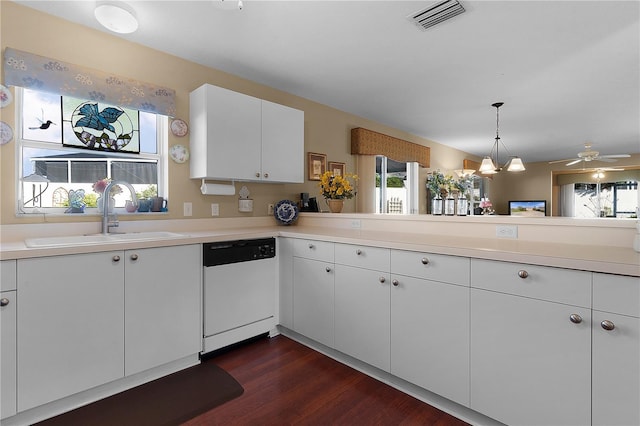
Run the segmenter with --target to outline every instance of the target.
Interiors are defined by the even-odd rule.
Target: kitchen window
[[[166,196],[167,188],[167,117],[142,111],[110,105],[94,100],[90,101],[26,89],[16,88],[17,146],[17,214],[49,213],[62,214],[78,210],[70,208],[70,197],[82,197],[85,214],[97,214],[96,201],[99,195],[93,189],[93,184],[102,179],[122,180],[131,184],[140,198],[156,195]],[[131,197],[127,190],[119,194],[112,193],[116,201],[116,210],[124,209],[125,201]]]

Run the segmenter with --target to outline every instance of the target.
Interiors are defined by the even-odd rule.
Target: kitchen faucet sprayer
[[[102,229],[101,233],[105,235],[109,235],[109,228],[119,226],[119,222],[117,218],[117,215],[113,214],[113,220],[109,221],[109,207],[110,193],[112,188],[116,185],[121,185],[129,189],[131,194],[132,202],[137,210],[138,202],[134,187],[127,182],[123,181],[111,181],[106,187],[104,191],[104,202],[102,216]]]

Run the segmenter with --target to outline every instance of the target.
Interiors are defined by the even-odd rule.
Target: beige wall
[[[189,92],[205,83],[209,83],[303,110],[305,114],[305,152],[326,153],[328,161],[346,162],[349,173],[356,171],[356,160],[350,153],[350,130],[354,127],[363,127],[431,147],[431,169],[450,170],[461,167],[462,159],[469,156],[464,153],[380,124],[213,69],[202,66],[125,40],[121,38],[60,19],[8,1],[2,0],[0,4],[1,26],[0,40],[2,51],[9,47],[71,63],[75,63],[172,88],[176,91],[177,117],[189,119]],[[303,184],[247,184],[254,202],[254,213],[240,213],[237,209],[237,196],[202,196],[199,190],[200,181],[189,179],[188,164],[176,164],[169,161],[169,214],[154,217],[161,219],[182,219],[182,204],[188,201],[193,203],[193,218],[210,217],[210,203],[220,203],[220,217],[266,216],[268,204],[284,199],[299,200],[299,192],[309,192],[311,196],[319,196],[317,182],[307,181]],[[47,222],[98,221],[96,217],[56,216],[15,217],[15,142],[0,147],[0,224]],[[0,110],[0,119],[16,128],[14,104]],[[177,138],[170,134],[169,145],[186,144],[185,138]],[[356,201],[352,200],[346,203],[345,212],[355,212]],[[120,220],[150,219],[154,216],[134,215]],[[421,190],[421,212],[425,212],[424,201],[425,191]],[[88,46],[100,46],[100,50],[84,48]],[[421,172],[423,183],[426,176],[426,169]],[[236,183],[236,191],[240,189],[242,183]]]

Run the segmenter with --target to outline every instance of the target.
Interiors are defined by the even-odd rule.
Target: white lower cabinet
[[[293,330],[318,342],[330,347],[334,347],[334,263],[297,257],[293,258],[293,275],[294,279],[293,298]]]
[[[18,333],[17,355],[18,353],[17,390],[18,412],[124,377],[124,262],[120,261],[123,251],[18,260],[18,290],[21,302],[17,317]]]
[[[390,284],[389,273],[336,264],[335,269],[335,349],[383,370],[388,372],[390,368]]]
[[[391,373],[401,378],[465,406],[469,406],[469,287],[392,274],[391,303]]]
[[[28,259],[17,262],[18,290],[21,302],[17,317],[18,355],[17,384],[17,407],[20,412],[186,356],[197,354],[200,350],[200,296],[201,270],[199,245],[191,245]]]
[[[594,277],[593,285],[592,354],[592,425],[597,426],[615,426],[640,425],[640,278],[619,276],[596,273]]]
[[[125,375],[130,375],[200,352],[202,341],[200,329],[200,296],[201,282],[200,245],[188,245],[184,246],[140,249],[125,251]]]
[[[16,413],[16,370],[17,366],[16,359],[17,329],[16,325],[17,307],[16,274],[16,260],[4,260],[0,262],[0,419],[12,416]]]
[[[487,289],[471,288],[471,408],[506,424],[529,425],[589,425],[591,421],[591,274],[579,272],[497,262],[480,261],[473,259],[472,264],[472,287],[482,287]],[[548,301],[556,297],[569,301],[586,302],[586,307]],[[505,289],[517,294],[504,294]],[[546,300],[535,299],[530,295],[535,295]]]

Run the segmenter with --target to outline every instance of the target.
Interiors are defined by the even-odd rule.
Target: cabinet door
[[[201,254],[199,245],[169,247],[132,250],[125,253],[126,266],[125,285],[125,349],[125,374],[129,375],[200,352],[201,346],[201,271]]]
[[[190,164],[191,164],[191,178],[198,178],[256,180],[260,175],[261,149],[261,100],[256,98],[212,85],[203,85],[190,94],[191,148]]]
[[[465,287],[410,277],[393,275],[391,293],[391,373],[406,380],[465,406],[469,406],[469,287]]]
[[[640,396],[640,319],[632,317],[602,312],[593,311],[593,354],[592,369],[593,391],[592,410],[593,414],[592,425],[640,425],[640,410],[638,403]],[[603,326],[602,321],[609,321]]]
[[[388,372],[390,367],[390,285],[388,273],[336,264],[335,269],[335,349],[345,353],[376,367]]]
[[[18,411],[25,410],[123,377],[124,371],[124,271],[123,252],[110,252],[19,260],[17,265],[18,291],[20,295],[20,308],[17,314],[18,334],[17,354],[18,358],[17,387]]]
[[[7,291],[5,292],[0,292],[0,298],[2,301],[0,304],[0,418],[5,418],[16,414],[16,331],[17,295],[17,291]],[[15,262],[13,265],[15,270]]]
[[[531,425],[587,425],[591,423],[591,322],[590,309],[582,308],[482,290],[471,289],[471,408],[506,424]],[[574,324],[569,318],[572,314],[580,315],[582,321]]]
[[[333,264],[309,259],[294,257],[293,264],[294,289],[293,298],[293,321],[294,331],[330,347],[334,347],[334,277]]]
[[[279,309],[278,324],[293,330],[293,253],[294,239],[278,237],[277,246],[278,253],[277,256],[279,260]]]
[[[304,183],[304,112],[299,110],[262,100],[262,174],[261,179],[265,181],[276,182]]]

